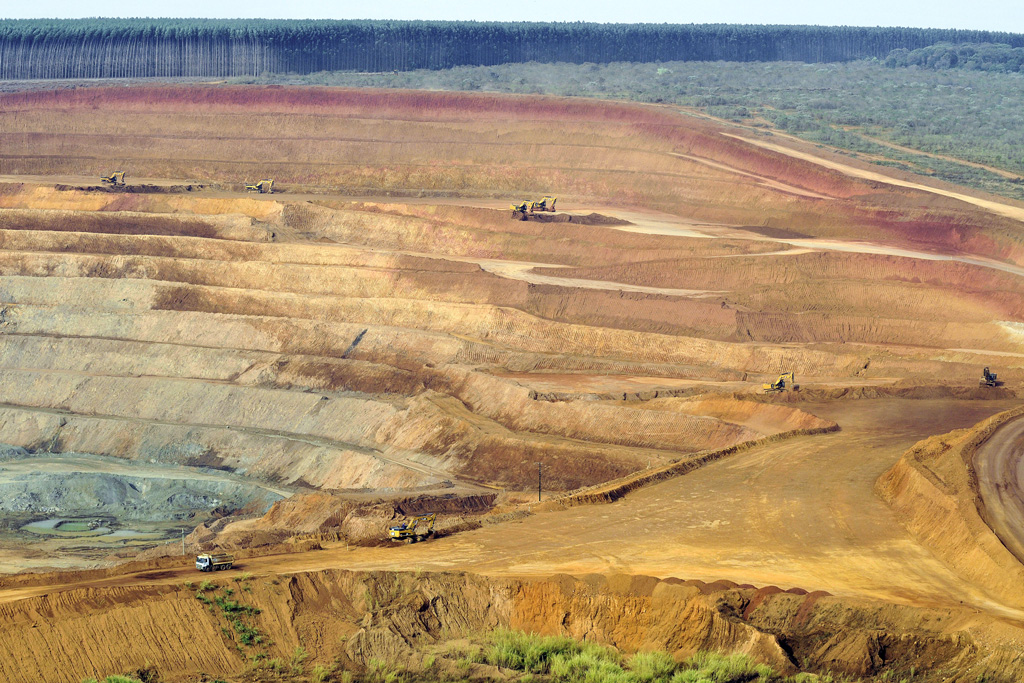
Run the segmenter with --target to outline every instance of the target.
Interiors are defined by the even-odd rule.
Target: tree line
[[[1024,48],[1012,46],[1008,44],[960,44],[941,43],[910,51],[905,48],[896,49],[883,60],[886,67],[895,68],[911,66],[939,70],[956,68],[1004,73],[1024,73]]]
[[[1024,48],[1024,34],[943,29],[703,24],[622,24],[509,22],[150,19],[85,19],[77,20],[0,20],[0,79],[255,76],[266,72],[307,74],[323,71],[386,72],[530,62],[592,63],[690,61],[758,61],[841,62],[870,57],[884,59],[895,50],[915,51],[938,43],[997,43]]]

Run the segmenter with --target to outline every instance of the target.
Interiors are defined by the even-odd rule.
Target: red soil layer
[[[593,168],[579,173],[542,161],[517,167],[515,179],[508,181],[507,150],[497,155],[481,152],[470,175],[463,165],[465,153],[439,148],[427,166],[423,160],[385,165],[385,158],[366,161],[365,174],[354,167],[341,175],[319,168],[300,171],[309,178],[332,182],[430,187],[451,163],[453,190],[469,187],[554,184],[565,193],[616,198],[620,204],[643,203],[717,220],[759,223],[765,227],[800,231],[822,236],[846,236],[924,245],[949,252],[963,249],[1018,261],[1024,256],[1014,222],[952,200],[922,192],[879,185],[724,135],[730,129],[720,124],[683,115],[667,107],[564,98],[402,91],[234,86],[151,86],[14,93],[0,96],[0,111],[63,109],[204,114],[259,113],[263,115],[306,114],[355,119],[375,119],[426,122],[494,121],[513,127],[545,122],[561,125],[570,136],[572,124],[605,124],[618,127],[632,148],[663,156],[674,152],[709,159],[746,173],[837,198],[825,200],[769,190],[753,179],[679,159],[671,174],[642,168],[616,170],[614,179]],[[207,163],[204,172],[235,175],[254,162],[220,161]],[[168,172],[195,170],[195,163],[185,159],[160,161]],[[263,165],[262,170],[300,181],[298,169]],[[623,173],[628,171],[644,178],[643,187],[625,186]],[[870,205],[849,202],[856,197],[868,199]],[[718,207],[707,199],[719,196]],[[462,151],[472,138],[460,141]]]
[[[638,132],[674,143],[680,152],[708,157],[747,171],[786,181],[813,179],[813,186],[801,185],[807,189],[845,197],[874,190],[868,184],[801,160],[777,154],[719,135],[721,126],[693,118],[682,119],[677,112],[661,107],[578,99],[522,96],[501,96],[461,93],[329,88],[296,88],[240,86],[224,87],[160,86],[152,87],[76,89],[13,93],[0,96],[0,107],[8,109],[35,108],[90,108],[203,112],[235,111],[239,110],[284,113],[320,113],[326,109],[336,116],[380,118],[385,110],[389,116],[425,120],[478,120],[482,117],[516,120],[598,121],[633,125]]]

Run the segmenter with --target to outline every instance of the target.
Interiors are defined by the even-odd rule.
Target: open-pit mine
[[[312,663],[362,670],[384,659],[415,667],[434,647],[497,627],[569,635],[631,652],[662,648],[680,659],[707,650],[744,653],[786,675],[802,671],[857,680],[1024,681],[1024,408],[1024,204],[867,163],[817,146],[662,106],[525,96],[213,85],[70,88],[0,94],[0,573],[0,681],[78,681],[153,667],[164,681],[265,681],[260,664],[304,648]],[[393,543],[387,528],[431,512],[437,524],[423,543]],[[211,605],[227,585],[250,606],[232,631]],[[197,553],[232,553],[235,566],[211,577],[194,569]],[[510,205],[557,195],[557,211],[511,213]],[[477,663],[453,676],[498,676]]]

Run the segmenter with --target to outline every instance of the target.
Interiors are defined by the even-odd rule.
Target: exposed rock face
[[[248,579],[239,599],[263,610],[253,623],[274,642],[269,654],[285,656],[301,644],[316,661],[342,660],[352,666],[364,666],[372,659],[409,664],[418,660],[425,646],[503,627],[597,641],[627,652],[661,648],[682,659],[699,651],[742,652],[785,673],[801,668],[864,675],[915,667],[920,681],[942,680],[956,666],[958,680],[1019,680],[1024,664],[1019,652],[1003,646],[982,647],[979,641],[1002,629],[1000,636],[1021,635],[1021,629],[979,619],[968,611],[919,609],[843,599],[802,591],[756,590],[752,587],[619,575],[576,578],[564,575],[535,580],[501,579],[461,573],[423,574],[330,570],[271,580],[264,578]],[[0,616],[7,627],[0,636],[0,676],[11,683],[83,677],[126,670],[152,661],[168,681],[185,680],[197,671],[223,676],[239,672],[246,664],[233,642],[220,633],[220,619],[178,583],[144,587],[77,590],[0,605]]]

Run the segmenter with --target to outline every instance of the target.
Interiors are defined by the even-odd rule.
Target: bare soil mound
[[[187,539],[193,548],[209,551],[259,547],[283,542],[295,538],[338,541],[357,546],[385,546],[391,544],[386,529],[409,517],[434,513],[438,515],[434,536],[440,537],[480,525],[482,516],[493,508],[497,494],[467,495],[450,494],[391,497],[382,501],[369,496],[355,497],[317,492],[298,494],[277,502],[261,517],[238,521],[229,517],[199,526]],[[169,545],[165,552],[170,554],[179,552]]]
[[[528,216],[528,220],[543,223],[571,223],[583,225],[604,226],[618,226],[630,225],[632,224],[628,221],[596,213],[592,213],[583,215],[579,214],[557,213],[548,214],[544,213],[535,213]]]
[[[929,438],[917,444],[877,481],[876,491],[900,516],[901,520],[917,538],[958,572],[1002,603],[1018,607],[1024,604],[1019,588],[1024,579],[1024,566],[1003,544],[978,512],[982,507],[975,473],[971,461],[980,444],[990,437],[999,426],[1024,414],[1024,409],[1014,409],[992,417],[972,427]]]
[[[206,186],[201,184],[169,185],[136,184],[116,185],[103,185],[75,186],[63,184],[57,184],[53,187],[58,191],[72,191],[131,194],[177,194],[202,191]]]

